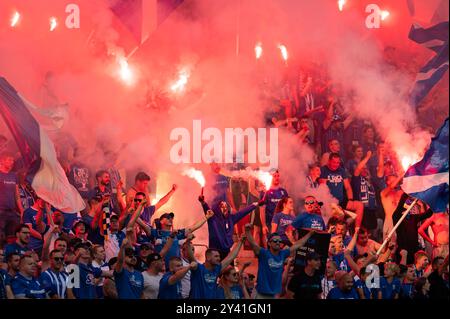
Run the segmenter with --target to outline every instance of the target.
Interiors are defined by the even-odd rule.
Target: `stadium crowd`
[[[146,172],[135,173],[133,185],[123,185],[124,173],[116,164],[117,154],[104,151],[105,164],[101,167],[92,167],[78,158],[82,148],[74,147],[72,154],[59,156],[69,181],[79,192],[88,205],[84,211],[69,214],[58,210],[37,196],[26,180],[24,171],[20,166],[20,156],[8,151],[8,139],[0,135],[0,298],[107,299],[261,299],[284,298],[307,299],[449,299],[448,260],[448,212],[432,212],[425,202],[418,201],[391,237],[390,232],[414,199],[403,192],[399,186],[404,172],[394,150],[381,140],[371,122],[346,114],[339,98],[339,89],[330,88],[329,81],[313,69],[272,88],[266,81],[261,88],[261,101],[270,105],[266,124],[291,132],[299,141],[315,151],[318,160],[310,165],[308,176],[298,176],[312,192],[323,184],[337,201],[332,207],[333,215],[324,218],[322,210],[328,205],[310,194],[299,198],[295,188],[284,184],[279,171],[272,171],[272,181],[269,190],[256,179],[234,178],[232,172],[239,168],[210,164],[214,182],[208,186],[215,197],[208,200],[199,195],[197,206],[204,211],[204,218],[178,229],[173,228],[176,213],[162,212],[164,206],[177,191],[177,184],[156,203],[152,204],[149,186],[151,178]],[[329,236],[328,254],[324,256],[315,251],[308,251],[299,267],[297,252],[315,237]],[[209,241],[202,264],[195,255],[195,232],[202,227],[208,227]],[[245,247],[257,257],[247,262],[235,262]],[[256,274],[249,271],[252,265],[256,266]]]

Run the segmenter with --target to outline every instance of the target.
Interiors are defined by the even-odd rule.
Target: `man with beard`
[[[336,153],[331,153],[327,165],[323,166],[321,169],[320,183],[327,185],[333,197],[339,200],[339,206],[355,212],[356,216],[355,227],[360,227],[362,222],[364,206],[360,201],[354,200],[352,187],[351,186],[349,176],[341,160],[341,156]]]
[[[15,253],[21,256],[25,254],[26,252],[30,251],[29,245],[30,239],[30,234],[31,234],[29,226],[25,224],[20,224],[16,229],[16,242],[11,244],[6,245],[5,250],[5,255],[8,256],[13,253]]]
[[[325,223],[321,215],[321,203],[317,201],[317,199],[313,196],[305,196],[305,202],[304,207],[305,211],[297,216],[293,222],[291,226],[298,230],[303,228],[320,230],[322,231],[326,229]]]
[[[256,288],[257,292],[256,299],[273,299],[282,292],[282,279],[284,264],[285,260],[298,249],[304,245],[313,234],[315,230],[312,230],[299,240],[297,241],[289,248],[281,249],[282,240],[281,237],[276,233],[271,234],[268,238],[268,249],[262,248],[258,246],[251,234],[252,225],[248,223],[245,227],[247,238],[254,252],[258,257],[258,280]]]
[[[263,237],[267,236],[271,227],[271,222],[277,205],[280,200],[285,197],[289,197],[288,193],[285,189],[281,187],[280,178],[280,173],[276,170],[272,175],[272,180],[271,184],[270,189],[266,191],[262,200],[264,201],[265,207],[261,209],[261,218],[263,230]]]
[[[119,300],[120,299],[139,299],[141,298],[144,286],[144,279],[141,272],[135,270],[137,259],[135,252],[131,245],[129,245],[128,238],[125,238],[122,243],[119,253],[117,262],[114,269],[114,277]]]
[[[351,274],[344,271],[338,271],[335,276],[336,276],[336,282],[337,286],[331,289],[327,297],[327,298],[332,300],[337,299],[359,299],[358,293],[356,291],[354,287],[354,282]]]
[[[66,294],[68,274],[64,271],[64,254],[60,251],[54,250],[50,252],[49,260],[50,262],[50,267],[46,271],[42,273],[39,279],[40,283],[46,290],[50,292],[49,295],[54,299],[64,299],[68,296]]]
[[[217,280],[222,270],[229,266],[237,256],[246,238],[243,236],[235,246],[235,247],[225,259],[221,260],[219,252],[215,249],[208,249],[205,253],[205,263],[203,264],[198,263],[194,257],[190,239],[187,240],[187,251],[189,255],[189,260],[192,264],[194,262],[196,263],[195,267],[191,267],[191,288],[190,295],[191,299],[214,299],[216,296],[217,284]]]

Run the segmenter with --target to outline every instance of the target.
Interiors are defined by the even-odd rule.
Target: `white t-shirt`
[[[191,276],[191,272],[190,269],[182,279],[181,282],[181,291],[182,297],[183,299],[187,299],[189,297],[191,286],[191,279],[190,281]],[[183,259],[182,260],[183,267],[190,265],[190,263]]]
[[[142,273],[144,280],[143,300],[144,299],[157,299],[159,291],[159,284],[161,279],[163,275],[162,274],[154,275],[149,274],[147,271],[142,272]]]

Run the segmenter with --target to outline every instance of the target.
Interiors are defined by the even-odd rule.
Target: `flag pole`
[[[378,256],[391,238],[394,233],[399,226],[409,213],[412,208],[414,207],[418,200],[417,197],[411,204],[408,208],[403,214],[402,216],[397,223],[390,232],[387,237],[382,244],[378,250],[376,254]]]

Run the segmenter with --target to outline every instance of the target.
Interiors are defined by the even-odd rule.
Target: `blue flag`
[[[431,90],[439,81],[443,76],[449,67],[449,31],[448,33],[449,22],[445,21],[426,29],[416,24],[412,26],[409,35],[410,39],[436,52],[436,55],[428,61],[424,67],[418,73],[413,87],[410,93],[410,104],[416,108]]]
[[[10,85],[6,79],[0,76],[0,113],[14,138],[21,153],[24,163],[28,170],[27,179],[38,196],[56,208],[66,213],[77,213],[85,208],[85,203],[75,188],[70,184],[64,171],[57,159],[55,149],[53,144],[46,133],[35,119],[27,108],[25,103],[16,90]]]
[[[406,193],[427,203],[434,212],[442,212],[446,211],[449,199],[449,119],[447,118],[443,126],[438,131],[435,137],[433,138],[429,148],[426,152],[422,160],[410,167],[405,174],[403,181],[402,188]]]

